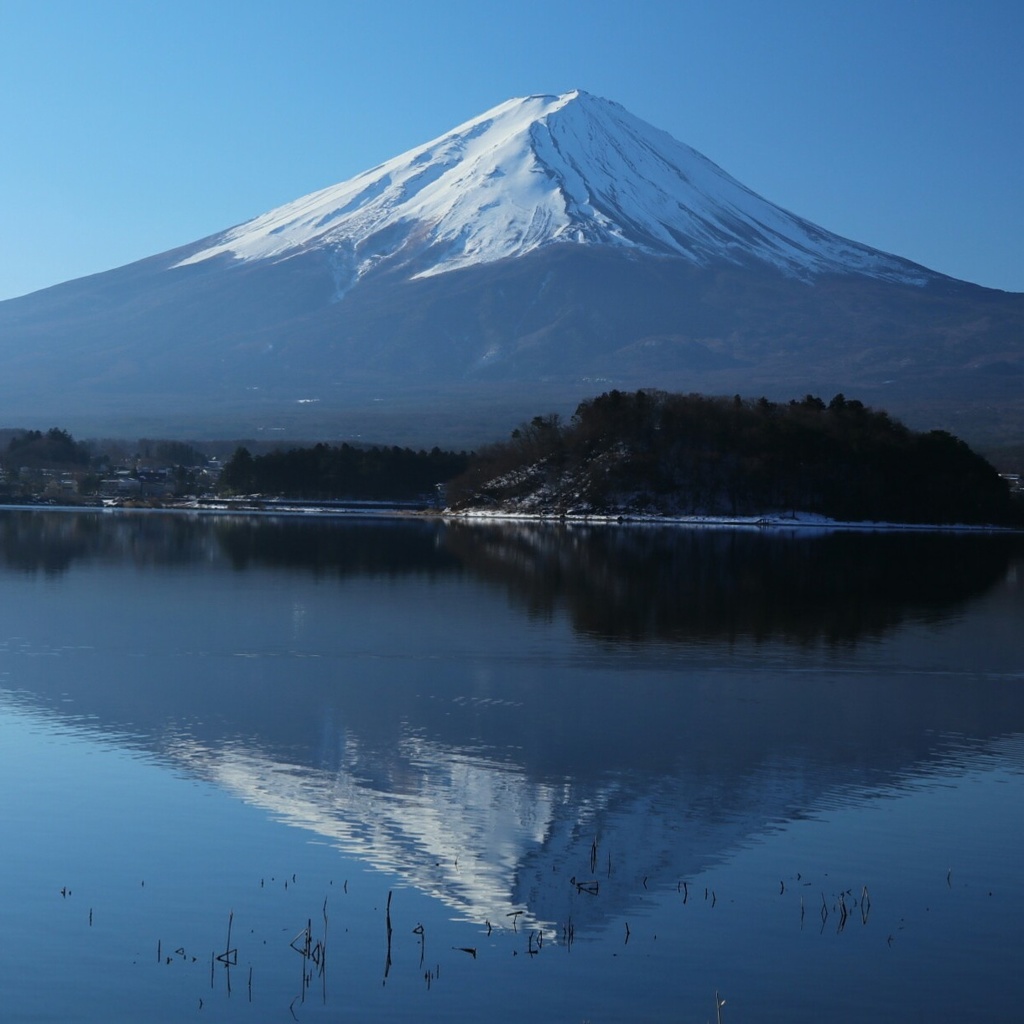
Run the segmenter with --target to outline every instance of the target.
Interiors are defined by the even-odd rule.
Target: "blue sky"
[[[1017,0],[849,0],[671,0],[517,0],[513,3],[453,0],[290,0],[130,0],[0,0],[0,299],[137,260],[210,234],[373,166],[511,97],[581,88],[612,100],[699,150],[761,195],[831,230],[962,279],[1024,292],[1024,4]]]

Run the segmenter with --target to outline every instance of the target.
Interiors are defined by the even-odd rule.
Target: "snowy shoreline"
[[[23,511],[119,514],[131,513],[154,514],[165,513],[207,516],[372,519],[428,519],[472,523],[524,523],[570,525],[672,527],[696,529],[735,529],[780,532],[866,532],[1023,534],[1024,529],[990,524],[932,524],[877,521],[843,521],[808,513],[739,516],[705,515],[672,516],[629,512],[590,513],[552,513],[503,510],[465,510],[415,508],[384,502],[377,503],[325,504],[314,502],[250,503],[234,499],[230,501],[186,502],[147,506],[125,505],[53,505],[38,503],[0,503],[0,511]]]
[[[881,521],[843,521],[808,513],[737,516],[695,515],[675,516],[632,513],[576,514],[521,512],[501,510],[474,510],[459,512],[445,511],[424,514],[461,521],[494,522],[539,522],[572,524],[660,526],[674,526],[691,528],[741,529],[781,531],[788,530],[834,532],[840,531],[881,532],[956,532],[1014,534],[1023,533],[1023,529],[995,525],[902,523]]]

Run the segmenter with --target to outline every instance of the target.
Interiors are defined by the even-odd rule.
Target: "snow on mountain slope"
[[[176,266],[198,263],[223,254],[244,261],[285,259],[309,250],[326,250],[335,273],[338,298],[365,274],[379,267],[403,268],[413,277],[423,277],[525,254],[547,245],[571,243],[620,247],[658,255],[680,257],[695,264],[765,262],[794,277],[809,279],[821,273],[853,273],[910,284],[924,284],[935,275],[909,262],[834,235],[765,201],[691,148],[628,113],[617,104],[577,91],[558,96],[535,96],[507,101],[443,136],[344,182],[300,198],[210,239]]]

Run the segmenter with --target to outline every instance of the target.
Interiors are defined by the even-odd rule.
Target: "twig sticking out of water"
[[[413,933],[418,935],[420,939],[421,956],[420,957],[419,966],[422,968],[424,962],[425,950],[425,931],[423,926],[420,922],[413,930]]]
[[[225,951],[216,957],[216,960],[224,964],[226,968],[237,964],[237,949],[231,947],[231,935],[233,920],[233,909],[229,914],[229,919]],[[230,992],[230,972],[228,972],[228,987]]]
[[[223,964],[225,969],[226,988],[229,996],[231,995],[231,975],[230,968],[238,964],[238,950],[231,946],[231,936],[233,921],[233,909],[229,914],[225,952],[218,955],[211,954],[211,988],[214,988],[214,965],[215,961]]]
[[[294,937],[289,946],[302,956],[302,975],[300,996],[295,997],[304,1003],[306,990],[311,984],[315,968],[322,981],[322,998],[326,1004],[326,942],[329,919],[327,912],[327,902],[326,897],[322,909],[324,924],[324,936],[322,940],[313,941],[311,919],[307,919],[307,925]],[[314,966],[307,969],[307,961]]]
[[[386,908],[386,925],[387,947],[384,977],[385,982],[386,982],[392,963],[392,935],[393,931],[390,912],[390,908],[392,899],[392,891],[389,890]]]
[[[839,906],[840,918],[837,930],[837,934],[843,931],[847,922],[848,912],[845,901],[845,893],[840,893],[839,898]]]
[[[310,957],[311,945],[311,921],[308,920],[306,928],[298,933],[289,945],[302,955],[301,969],[300,1000],[304,1004],[305,992],[309,982],[309,973],[306,968],[306,960]],[[301,939],[303,945],[295,945]]]
[[[506,917],[511,917],[513,920],[513,927],[514,931],[517,931],[517,920],[520,915],[522,915],[523,911],[519,910],[517,911],[506,913]]]
[[[307,922],[307,926],[297,934],[290,944],[293,949],[305,958],[310,957],[311,943],[311,922]],[[297,945],[298,941],[302,939],[302,945]]]
[[[870,911],[871,903],[867,886],[863,885],[860,903],[862,924],[866,925]]]
[[[329,921],[327,910],[327,898],[325,895],[322,911],[324,923],[324,930],[322,942],[320,944],[320,958],[318,963],[318,967],[322,982],[322,996],[324,1004],[326,1004],[327,995],[326,990],[326,944],[328,931]]]
[[[715,991],[716,1020],[717,1024],[722,1024],[722,1020],[721,1007],[725,1005],[725,1000],[720,998],[718,990]]]

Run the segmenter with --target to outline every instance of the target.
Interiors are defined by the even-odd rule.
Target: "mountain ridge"
[[[615,387],[769,396],[845,393],[905,418],[911,427],[948,429],[976,443],[1017,440],[1024,431],[1024,296],[967,284],[835,235],[761,199],[700,154],[612,103],[578,92],[509,101],[377,167],[229,229],[143,260],[0,303],[0,411],[10,424],[64,425],[77,434],[365,439],[406,444],[475,445],[500,436],[539,407],[567,413],[581,400]]]

